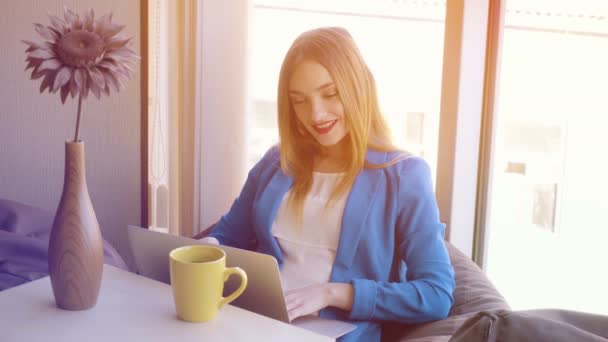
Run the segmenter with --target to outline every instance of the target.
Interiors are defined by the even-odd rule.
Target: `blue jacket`
[[[381,321],[416,323],[441,319],[447,316],[453,301],[452,295],[455,284],[453,271],[444,242],[444,225],[440,222],[428,165],[422,158],[410,156],[385,169],[363,169],[354,182],[344,210],[339,245],[330,278],[331,282],[350,282],[354,288],[354,302],[350,312],[331,307],[322,310],[319,316],[352,321],[359,327],[339,340],[343,341],[380,341]],[[229,211],[220,220],[211,234],[222,244],[245,249],[253,249],[274,256],[282,266],[283,258],[278,242],[272,235],[271,228],[283,197],[293,184],[293,178],[283,173],[280,167],[278,147],[272,147],[249,173],[246,183]],[[369,150],[366,159],[373,163],[382,163],[392,160],[398,153],[377,152]]]

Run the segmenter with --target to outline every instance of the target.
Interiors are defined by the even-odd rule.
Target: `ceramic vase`
[[[103,268],[103,240],[97,219],[90,198],[86,182],[84,142],[65,142],[65,164],[63,189],[59,205],[54,219],[49,242],[49,256],[48,260],[49,272],[55,301],[58,307],[67,310],[85,310],[95,306],[99,293]]]

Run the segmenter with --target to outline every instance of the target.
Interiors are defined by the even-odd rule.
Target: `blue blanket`
[[[0,291],[43,277],[48,275],[48,244],[53,218],[53,214],[38,208],[5,199],[0,199]],[[114,247],[104,240],[104,263],[128,270],[128,268],[124,261]]]

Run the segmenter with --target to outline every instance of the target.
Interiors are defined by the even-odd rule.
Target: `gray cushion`
[[[510,310],[510,306],[483,272],[471,259],[451,244],[446,242],[446,246],[448,250],[452,264],[455,270],[456,286],[454,293],[454,303],[451,309],[449,316],[455,316],[464,314],[468,314],[485,310]]]
[[[455,342],[495,342],[502,341],[507,342],[511,341],[522,342],[569,342],[573,341],[580,342],[608,342],[608,317],[584,313],[562,310],[533,310],[516,312],[503,310],[488,312],[480,312],[462,325],[460,329],[455,333],[450,341]]]
[[[383,329],[383,341],[413,341],[417,342],[428,341],[447,341],[462,325],[468,319],[485,310],[510,310],[509,305],[482,271],[471,259],[447,241],[446,245],[455,273],[456,286],[453,294],[454,302],[448,318],[438,321],[414,325],[402,324],[386,324]]]

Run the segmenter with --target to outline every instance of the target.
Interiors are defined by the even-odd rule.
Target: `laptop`
[[[247,273],[248,285],[242,294],[230,304],[286,323],[330,337],[335,339],[355,329],[356,325],[342,321],[312,316],[301,317],[290,322],[288,314],[277,261],[274,257],[266,254],[221,245],[216,247],[221,248],[226,254],[226,267],[240,267]],[[189,245],[206,244],[198,240],[159,232],[135,226],[128,226],[127,232],[135,264],[140,275],[165,283],[170,285],[169,260],[169,252],[176,248]],[[224,296],[238,288],[240,280],[236,277],[232,277],[225,283]]]

